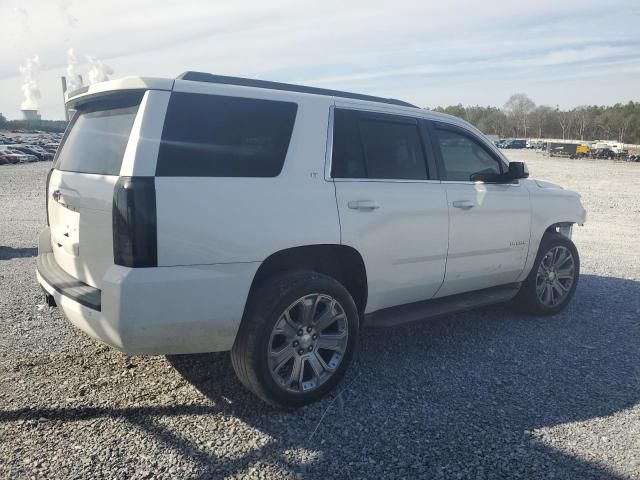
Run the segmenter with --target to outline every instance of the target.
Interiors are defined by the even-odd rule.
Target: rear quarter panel
[[[298,104],[297,115],[283,168],[278,177],[270,178],[188,177],[156,177],[158,248],[158,261],[160,266],[206,264],[261,261],[276,251],[301,245],[341,243],[334,186],[323,179],[330,99],[322,97],[293,95],[289,92],[275,92],[245,87],[205,84],[201,82],[176,81],[175,91],[219,94],[276,100],[293,101]]]

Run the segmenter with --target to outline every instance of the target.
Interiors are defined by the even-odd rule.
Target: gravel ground
[[[273,411],[244,390],[236,379],[227,354],[170,357],[130,357],[99,344],[69,325],[56,309],[46,308],[34,277],[37,234],[44,224],[44,183],[48,164],[0,166],[0,477],[5,478],[374,478],[640,478],[640,255],[640,164],[543,159],[532,152],[508,152],[528,162],[533,176],[555,181],[582,192],[590,220],[584,228],[577,228],[574,237],[582,256],[582,275],[574,301],[564,313],[552,318],[527,318],[499,306],[392,329],[368,329],[362,333],[359,355],[337,394],[296,412]]]

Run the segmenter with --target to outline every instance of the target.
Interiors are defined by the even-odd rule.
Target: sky
[[[171,77],[190,70],[302,84],[402,99],[426,108],[453,104],[502,106],[512,93],[524,92],[537,104],[567,108],[589,104],[608,105],[640,100],[640,1],[539,0],[533,1],[433,1],[425,0],[384,2],[366,1],[275,1],[109,0],[0,0],[0,113],[11,119],[20,117],[23,77],[19,70],[36,54],[39,59],[39,72],[32,74],[40,94],[38,107],[44,119],[63,119],[63,106],[60,77],[66,73],[68,48],[73,48],[78,62],[76,69],[87,81],[89,69],[88,56],[101,61],[113,70],[110,79],[131,75]]]

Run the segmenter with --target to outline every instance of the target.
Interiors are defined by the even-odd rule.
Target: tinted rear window
[[[362,120],[360,124],[369,178],[386,179],[406,179],[423,180],[427,179],[426,164],[424,156],[417,123],[398,123],[390,121],[373,120]]]
[[[365,161],[358,121],[359,121],[358,112],[348,110],[336,109],[334,113],[333,159],[332,160],[332,176],[335,178],[367,178],[367,174]]]
[[[119,175],[121,165],[128,140],[143,95],[143,91],[134,93],[116,94],[80,106],[73,119],[66,135],[58,152],[56,163],[56,169],[67,171],[108,175]]]
[[[170,99],[163,131],[156,172],[156,176],[237,177],[273,177],[280,174],[287,152],[297,111],[296,103],[233,97],[173,92]]]
[[[357,111],[336,109],[334,115],[334,128],[332,174],[333,178],[357,178],[423,180],[428,178],[424,153],[417,122],[414,118],[382,114],[366,114]]]

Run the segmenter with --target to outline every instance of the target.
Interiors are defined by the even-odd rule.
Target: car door
[[[449,244],[445,280],[437,295],[439,297],[515,282],[524,268],[529,246],[531,215],[529,192],[517,181],[504,181],[499,177],[506,172],[508,165],[486,141],[469,129],[439,122],[431,122],[430,129],[434,143],[441,179],[446,192],[449,214]],[[496,183],[478,181],[479,174],[495,174]]]
[[[341,242],[356,249],[362,256],[366,267],[368,287],[367,312],[431,298],[443,283],[447,248],[448,222],[446,195],[442,184],[434,179],[435,161],[427,138],[421,134],[421,126],[417,118],[378,112],[355,110],[348,104],[336,104],[329,127],[333,132],[329,178],[334,181],[341,228]]]

